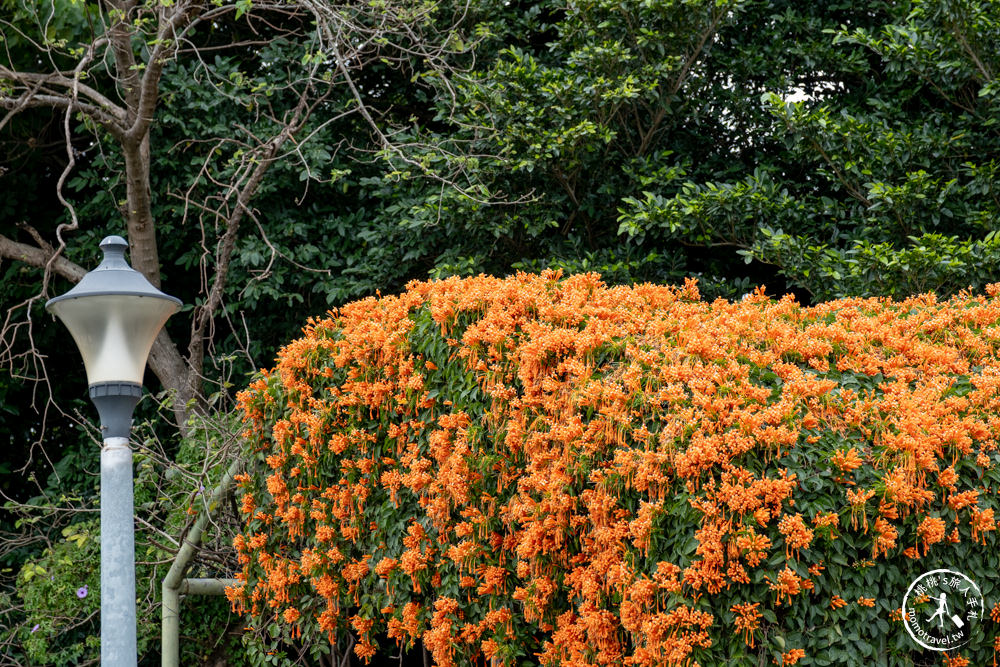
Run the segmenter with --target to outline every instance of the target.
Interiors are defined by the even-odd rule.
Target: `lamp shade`
[[[169,317],[180,309],[181,301],[158,290],[141,274],[130,267],[123,257],[128,244],[121,236],[108,236],[100,243],[104,258],[98,267],[88,273],[69,291],[48,301],[45,306],[48,311],[60,318],[69,330],[82,355],[89,384],[112,383],[132,383],[141,385],[146,362],[154,340]]]

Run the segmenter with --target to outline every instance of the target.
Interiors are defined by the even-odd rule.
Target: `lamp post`
[[[100,416],[103,443],[101,454],[101,663],[106,667],[129,667],[137,664],[136,633],[132,454],[129,443],[133,409],[139,400],[146,361],[155,338],[167,319],[180,308],[181,301],[159,291],[123,259],[128,244],[121,236],[108,236],[100,243],[104,258],[98,267],[88,273],[69,291],[46,302],[46,310],[60,318],[69,330],[79,349],[86,369],[90,397]]]

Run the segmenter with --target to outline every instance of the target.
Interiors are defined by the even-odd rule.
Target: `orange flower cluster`
[[[843,472],[850,472],[861,466],[863,462],[858,456],[856,448],[853,447],[848,450],[837,450],[831,458],[834,465]]]
[[[798,576],[793,570],[786,566],[777,576],[777,580],[768,584],[770,589],[776,593],[776,598],[775,602],[776,606],[780,606],[783,598],[787,597],[790,600],[794,596],[798,594],[805,588],[808,581]],[[770,582],[770,577],[765,574],[765,578]]]
[[[963,533],[982,543],[995,538],[996,523],[982,474],[995,455],[1000,427],[1000,299],[963,294],[944,304],[927,295],[903,301],[848,299],[803,309],[790,296],[774,301],[759,291],[736,303],[701,301],[695,285],[607,287],[594,275],[545,274],[413,282],[398,296],[356,301],[309,325],[240,396],[247,450],[261,468],[239,478],[245,527],[236,540],[241,585],[228,591],[235,610],[274,621],[311,639],[355,636],[355,653],[367,660],[379,634],[406,646],[420,639],[441,667],[486,660],[508,665],[527,659],[546,665],[689,665],[737,633],[749,647],[779,606],[811,605],[843,618],[828,551],[847,530],[863,549],[854,560],[913,557],[944,546]],[[783,664],[795,664],[806,652],[797,648],[783,654]],[[825,503],[795,503],[822,493]]]
[[[773,664],[790,665],[794,665],[798,663],[798,661],[806,655],[804,649],[793,649],[782,654],[780,664],[776,659]]]
[[[797,558],[798,550],[808,547],[814,536],[814,531],[807,527],[800,513],[796,513],[794,516],[786,515],[778,524],[778,530],[784,536],[786,548],[786,558]]]
[[[737,629],[745,632],[745,642],[750,648],[754,647],[753,633],[759,626],[759,619],[763,616],[757,609],[760,603],[744,603],[731,606],[731,611],[737,614],[734,623]]]
[[[946,525],[943,519],[936,517],[927,517],[921,521],[917,531],[918,535],[922,538],[924,546],[924,552],[926,555],[928,546],[938,542],[944,539]]]

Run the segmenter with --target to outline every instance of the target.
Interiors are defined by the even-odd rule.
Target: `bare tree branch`
[[[44,269],[48,267],[58,275],[74,282],[78,282],[88,270],[60,256],[56,256],[50,246],[44,249],[17,242],[0,233],[0,258],[18,261],[33,267]]]
[[[171,59],[176,51],[178,35],[184,25],[192,19],[197,6],[189,2],[180,2],[170,7],[171,15],[162,21],[147,65],[141,81],[139,97],[137,104],[135,121],[126,133],[133,139],[146,134],[153,119],[159,92],[159,85],[165,64]],[[162,5],[157,8],[162,13],[168,12],[167,8]]]
[[[301,129],[310,114],[310,110],[322,100],[311,100],[311,86],[307,86],[300,95],[298,103],[280,132],[266,143],[247,165],[252,166],[242,187],[233,186],[227,194],[226,202],[232,194],[236,194],[236,204],[225,223],[225,232],[220,242],[212,287],[204,304],[198,308],[193,322],[188,353],[188,359],[203,359],[206,330],[222,302],[223,292],[228,279],[229,267],[237,236],[243,217],[249,209],[249,202],[256,193],[268,171],[285,142]]]
[[[46,74],[31,72],[14,71],[0,64],[0,80],[7,80],[27,88],[36,85],[47,94],[46,100],[51,104],[58,95],[76,88],[81,95],[89,100],[89,104],[78,102],[80,110],[93,116],[95,120],[106,119],[116,124],[125,123],[126,111],[95,89],[79,80],[79,74],[93,59],[89,57],[81,60],[73,72],[55,72]],[[28,94],[26,99],[32,99],[33,95]],[[97,48],[96,42],[92,51]]]

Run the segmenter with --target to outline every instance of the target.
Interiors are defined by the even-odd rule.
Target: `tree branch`
[[[969,42],[964,31],[959,26],[957,21],[953,21],[951,25],[952,33],[963,50],[970,59],[982,77],[984,82],[991,82],[994,78],[992,71],[984,63],[975,50]]]
[[[51,247],[44,249],[15,241],[4,235],[0,234],[0,258],[8,259],[21,262],[30,266],[42,269],[50,268],[54,273],[75,283],[79,281],[87,271],[83,268],[61,256],[56,257],[52,262],[54,252]]]
[[[109,0],[113,22],[106,32],[115,61],[115,68],[117,72],[117,80],[120,85],[127,111],[127,122],[133,123],[138,109],[140,93],[140,82],[137,65],[132,47],[133,30],[129,22],[128,15],[135,3]]]
[[[688,57],[684,62],[677,75],[669,88],[667,105],[661,105],[657,112],[649,129],[642,136],[637,154],[641,156],[647,151],[655,134],[665,117],[669,98],[675,96],[687,78],[691,69],[703,51],[710,37],[716,33],[719,24],[725,12],[718,10],[713,11],[711,20],[706,30],[700,35],[699,40]]]
[[[142,78],[134,122],[127,132],[130,137],[135,138],[143,136],[148,130],[153,117],[158,98],[160,80],[165,63],[176,51],[179,30],[190,21],[196,8],[189,3],[181,3],[175,4],[173,13],[168,20],[163,22],[158,32],[156,42]]]
[[[25,109],[34,108],[47,108],[76,110],[85,114],[107,130],[116,138],[121,138],[122,132],[115,119],[98,108],[83,102],[75,101],[67,97],[27,93],[20,98],[0,98],[0,107],[11,111],[0,124],[0,129],[5,125],[9,118]]]
[[[810,137],[809,141],[821,156],[826,163],[832,168],[839,182],[842,184],[849,194],[869,208],[872,206],[872,202],[848,180],[841,170],[817,140]]]
[[[220,242],[214,280],[204,304],[198,308],[192,323],[192,329],[188,351],[188,357],[193,367],[204,355],[204,346],[207,329],[221,303],[228,276],[229,266],[242,219],[248,211],[249,203],[256,193],[275,158],[284,143],[303,126],[311,111],[308,103],[312,86],[308,86],[302,93],[290,120],[286,121],[282,130],[262,147],[261,153],[244,184],[238,191],[235,207],[227,218],[225,231]],[[229,193],[237,192],[235,184]]]
[[[96,109],[120,122],[124,122],[126,115],[125,110],[92,87],[87,85],[63,72],[54,72],[46,74],[31,72],[16,72],[0,64],[0,79],[7,79],[26,86],[30,84],[38,84],[42,87],[51,85],[68,91],[76,88],[80,94],[87,98]],[[81,64],[84,68],[90,59],[85,59]],[[76,71],[68,73],[75,77]],[[57,94],[55,90],[51,94]]]

